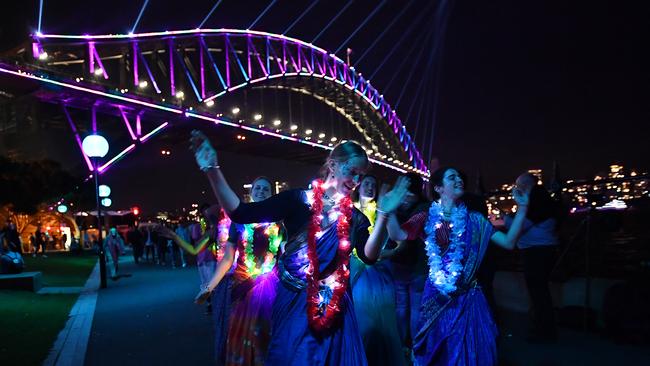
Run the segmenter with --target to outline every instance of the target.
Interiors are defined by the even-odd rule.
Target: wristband
[[[206,172],[211,169],[220,169],[220,165],[210,165],[208,166],[200,167],[201,171]]]
[[[388,216],[390,213],[386,211],[382,210],[378,208],[377,207],[376,211],[379,215],[380,214],[384,216]]]

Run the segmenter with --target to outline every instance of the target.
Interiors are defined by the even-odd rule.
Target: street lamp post
[[[101,288],[107,288],[106,271],[106,263],[102,235],[102,229],[101,212],[99,188],[99,166],[98,159],[103,157],[108,153],[109,147],[107,140],[100,135],[94,134],[86,137],[82,143],[82,148],[85,154],[93,160],[93,172],[95,183],[97,217],[98,235],[98,245],[99,247],[98,256],[100,267],[100,278]]]

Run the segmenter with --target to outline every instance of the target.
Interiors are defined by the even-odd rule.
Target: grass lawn
[[[31,272],[38,271],[42,272],[43,284],[44,287],[83,287],[86,281],[97,261],[97,256],[93,253],[86,253],[78,255],[74,255],[70,253],[65,252],[61,253],[47,253],[48,257],[44,258],[39,255],[35,258],[28,254],[23,257],[25,261],[25,272]]]
[[[54,294],[40,295],[26,291],[20,291],[0,290],[0,365],[40,365],[46,358],[59,332],[64,327],[71,309],[78,298],[78,294]],[[69,253],[48,253],[47,259],[40,256],[34,258],[28,254],[24,256],[26,272],[40,271],[43,275],[43,287],[83,287],[97,261],[97,256],[92,253],[76,255]]]
[[[39,295],[31,292],[21,291],[0,290],[0,341],[0,365],[40,365],[45,359],[59,332],[64,326],[70,310],[78,297],[76,294]]]

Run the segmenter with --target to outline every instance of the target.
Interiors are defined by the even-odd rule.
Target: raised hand
[[[530,189],[524,190],[515,186],[512,191],[513,197],[518,207],[525,206],[529,205]]]
[[[190,144],[191,142],[191,149],[194,153],[195,158],[198,165],[201,170],[205,171],[213,167],[217,167],[218,165],[217,153],[210,143],[207,137],[201,132],[197,130],[193,130],[191,133]]]
[[[403,177],[399,177],[392,190],[386,193],[380,195],[378,201],[378,210],[383,212],[390,213],[396,210],[400,206],[406,195],[410,184],[410,180],[406,177],[401,176]]]
[[[381,186],[380,191],[379,189],[378,197],[385,195],[390,189],[390,185],[386,183],[383,183]]]

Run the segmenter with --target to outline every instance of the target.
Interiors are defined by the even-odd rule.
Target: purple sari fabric
[[[492,317],[491,311],[483,294],[475,279],[476,272],[482,260],[494,230],[490,222],[476,212],[469,212],[467,218],[467,228],[462,239],[466,242],[464,267],[457,291],[449,296],[440,293],[430,280],[427,281],[423,295],[418,331],[415,337],[413,350],[417,365],[497,365],[496,343],[497,329]]]
[[[232,279],[232,302],[230,311],[226,352],[226,365],[235,365],[260,366],[264,364],[268,347],[271,337],[271,316],[278,280],[276,270],[253,277],[247,271],[245,248],[240,238],[245,228],[241,225],[232,224],[229,242],[237,242],[238,257]],[[265,227],[259,227],[254,230],[253,253],[260,257],[266,255],[269,248],[268,238],[263,234]]]

